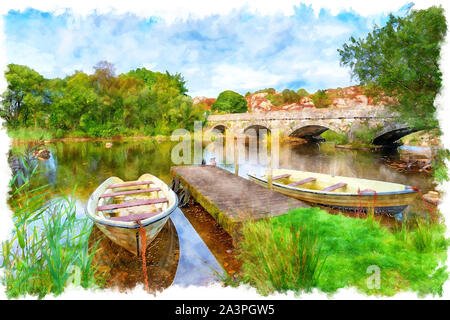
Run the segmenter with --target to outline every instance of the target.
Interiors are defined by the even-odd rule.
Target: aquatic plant
[[[420,220],[411,221],[392,231],[381,225],[374,218],[360,219],[330,214],[318,208],[302,208],[291,210],[288,214],[272,218],[268,221],[247,222],[243,229],[244,238],[241,244],[239,258],[242,263],[242,273],[239,280],[256,287],[261,293],[268,294],[276,291],[281,292],[292,290],[296,292],[314,287],[326,293],[333,293],[342,288],[351,286],[366,294],[385,295],[391,296],[401,291],[414,290],[421,296],[428,294],[442,295],[443,285],[448,278],[448,272],[445,266],[447,255],[448,241],[445,237],[445,227],[442,223]],[[369,285],[370,279],[375,275],[370,272],[379,269],[377,286]],[[294,248],[302,249],[304,260],[294,258]],[[298,230],[305,235],[304,241],[295,237],[290,230]],[[300,263],[309,260],[309,267],[305,269]],[[309,277],[309,283],[301,280]]]
[[[74,200],[64,195],[57,194],[47,186],[31,187],[31,183],[39,171],[32,169],[29,177],[19,187],[15,183],[21,170],[13,178],[10,184],[12,190],[10,200],[10,205],[13,211],[13,217],[14,227],[11,238],[2,243],[1,252],[3,275],[0,280],[5,287],[7,296],[13,298],[27,294],[36,295],[41,298],[50,293],[57,295],[62,293],[65,287],[70,284],[80,285],[85,288],[95,288],[102,284],[103,280],[96,275],[96,268],[92,263],[96,245],[89,247],[88,240],[92,227],[91,222],[86,218],[77,218]]]

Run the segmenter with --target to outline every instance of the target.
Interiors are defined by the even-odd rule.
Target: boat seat
[[[153,188],[145,189],[133,190],[125,191],[113,193],[106,193],[99,196],[99,198],[114,197],[120,196],[127,195],[137,194],[151,192],[158,191],[162,190],[158,187]]]
[[[320,190],[322,191],[333,191],[340,188],[347,186],[347,184],[345,183],[339,183],[335,184],[331,186],[327,187],[323,189]]]
[[[288,186],[294,187],[300,185],[308,183],[316,180],[316,178],[310,177],[299,181],[288,184]]]
[[[132,207],[141,206],[160,203],[168,202],[168,198],[161,198],[157,199],[152,199],[144,200],[133,202],[128,202],[117,204],[113,204],[105,205],[97,207],[97,211],[103,211]]]
[[[117,184],[113,184],[107,187],[107,189],[111,189],[127,187],[132,186],[137,186],[151,184],[154,182],[150,181],[135,181],[133,182],[123,183]]]
[[[134,221],[142,220],[147,219],[151,217],[155,216],[161,213],[163,211],[157,211],[155,212],[147,213],[131,215],[127,216],[111,217],[109,219],[117,221],[129,222]]]
[[[284,175],[280,175],[278,176],[272,177],[272,181],[281,179],[290,177],[292,175],[288,174],[282,174]]]

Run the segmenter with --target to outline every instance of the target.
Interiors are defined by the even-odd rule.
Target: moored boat
[[[273,190],[298,199],[313,203],[331,207],[342,210],[349,210],[356,211],[360,210],[367,211],[368,208],[373,208],[376,213],[383,213],[391,215],[402,212],[416,197],[418,189],[406,185],[388,182],[373,180],[330,175],[318,173],[283,169],[274,169],[272,173],[272,188]],[[248,174],[250,180],[266,187],[268,186],[268,175],[260,176],[253,174]]]
[[[104,181],[91,195],[86,204],[86,213],[88,217],[92,219],[100,230],[110,239],[117,244],[123,247],[135,255],[139,255],[143,240],[144,239],[146,248],[158,234],[168,220],[170,215],[177,207],[178,200],[176,194],[162,181],[156,177],[150,174],[145,174],[135,181],[124,181],[117,177],[111,177]],[[142,227],[145,232],[145,239],[142,232]]]

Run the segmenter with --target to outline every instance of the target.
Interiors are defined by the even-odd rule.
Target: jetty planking
[[[177,177],[184,188],[188,189],[194,199],[208,211],[225,230],[231,235],[234,241],[239,237],[239,225],[244,221],[248,219],[255,219],[255,220],[277,216],[285,214],[291,209],[301,207],[310,207],[305,202],[289,197],[263,187],[242,177],[234,175],[228,171],[215,166],[200,165],[198,166],[175,166],[171,168],[170,173],[173,178]]]

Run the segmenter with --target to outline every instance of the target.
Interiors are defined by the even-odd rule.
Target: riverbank
[[[246,283],[256,288],[261,294],[266,295],[276,292],[284,293],[290,290],[299,293],[303,291],[309,292],[316,288],[331,295],[341,288],[354,287],[360,292],[369,295],[391,296],[403,291],[415,291],[419,296],[430,295],[442,295],[443,286],[448,278],[448,272],[440,264],[445,263],[448,241],[445,237],[445,227],[443,223],[419,219],[408,221],[391,231],[387,228],[382,226],[371,216],[363,219],[345,217],[341,215],[332,215],[318,208],[303,208],[290,211],[288,214],[256,222],[250,221],[243,226],[244,239],[239,245],[238,259],[242,264],[242,271],[237,279],[229,283],[234,285]]]
[[[51,131],[40,129],[7,129],[7,134],[11,139],[14,144],[17,144],[37,142],[47,144],[60,141],[65,142],[76,142],[99,141],[123,141],[144,140],[153,139],[159,142],[166,141],[171,137],[162,135],[150,136],[141,134],[129,135],[117,135],[109,137],[98,137],[80,136],[80,134],[68,132],[66,136],[58,137]]]

